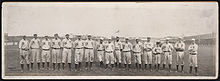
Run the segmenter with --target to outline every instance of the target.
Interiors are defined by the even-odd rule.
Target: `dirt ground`
[[[37,76],[41,76],[45,75],[50,76],[83,76],[81,75],[86,76],[154,76],[158,75],[163,76],[180,76],[185,75],[189,76],[193,76],[195,75],[191,74],[188,73],[189,69],[188,54],[186,53],[184,57],[185,59],[184,73],[178,72],[174,72],[176,69],[176,53],[173,53],[173,57],[172,72],[170,72],[166,69],[165,70],[161,70],[157,71],[153,69],[153,70],[151,73],[148,69],[146,70],[143,69],[139,70],[135,69],[134,66],[133,58],[132,58],[133,68],[129,70],[122,68],[105,69],[98,66],[96,54],[95,55],[95,62],[93,66],[92,70],[87,70],[84,68],[85,64],[84,62],[81,70],[79,71],[75,71],[74,68],[74,55],[72,55],[72,70],[74,71],[68,71],[68,67],[65,67],[65,70],[57,71],[56,69],[55,71],[49,70],[42,70],[38,71],[36,70],[37,68],[35,63],[34,67],[35,66],[33,71],[27,71],[21,72],[21,70],[19,62],[19,51],[17,46],[8,46],[6,47],[5,48],[5,75],[8,76],[29,76],[33,75]],[[215,76],[215,57],[217,53],[213,52],[215,51],[213,46],[207,46],[199,45],[198,58],[198,63],[199,69],[198,67],[199,76]],[[52,64],[50,64],[50,68],[52,68]],[[26,70],[26,65],[25,68]],[[167,66],[165,67],[168,68]],[[161,68],[162,69],[162,65]]]

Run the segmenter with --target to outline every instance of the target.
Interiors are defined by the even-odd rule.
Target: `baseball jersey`
[[[83,40],[79,40],[77,39],[74,43],[74,47],[77,48],[83,48],[84,46]]]
[[[162,53],[162,48],[159,46],[157,46],[153,48],[153,53],[158,54]]]
[[[165,43],[161,46],[163,51],[171,52],[173,48],[172,44],[168,43]]]
[[[141,52],[142,50],[142,43],[140,42],[136,43],[133,45],[133,51],[136,52]]]
[[[102,44],[98,43],[97,48],[97,50],[104,50],[104,46],[102,42]]]
[[[23,39],[21,40],[20,40],[19,44],[19,48],[22,49],[29,49],[29,45],[28,47],[29,43],[29,42],[26,38],[25,40]]]
[[[123,51],[128,51],[132,50],[132,44],[129,42],[126,43],[126,41],[123,45]]]
[[[62,40],[62,47],[67,48],[71,48],[72,46],[72,41],[69,39],[66,38]]]
[[[40,48],[40,39],[36,38],[38,39],[33,38],[30,42],[30,48]]]
[[[94,46],[94,41],[92,40],[85,40],[85,47],[88,48],[93,48]]]
[[[185,49],[185,43],[183,43],[182,41],[180,42],[175,43],[174,47],[176,48],[176,51],[184,51]]]
[[[107,43],[105,49],[105,51],[114,51],[114,44],[112,43]]]
[[[51,43],[52,42],[48,39],[49,40],[43,39],[42,42],[42,49],[50,49]]]
[[[52,40],[52,47],[55,48],[60,48],[61,46],[61,40],[57,38],[58,39],[55,38],[53,39]]]
[[[195,44],[191,44],[188,49],[190,54],[191,53],[197,54],[198,46],[198,45],[194,43]]]
[[[122,48],[122,44],[119,40],[118,42],[115,42],[115,50],[121,50]]]
[[[151,42],[145,42],[144,45],[144,49],[147,51],[152,51],[152,50],[154,46],[155,45]]]

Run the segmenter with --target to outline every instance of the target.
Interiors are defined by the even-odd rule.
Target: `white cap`
[[[166,38],[166,40],[169,40],[171,38]]]
[[[195,41],[194,37],[192,40]]]
[[[179,39],[183,39],[183,37],[178,37]]]

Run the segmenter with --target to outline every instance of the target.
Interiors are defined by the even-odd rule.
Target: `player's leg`
[[[46,60],[45,62],[46,58],[46,55],[45,57],[46,53],[45,50],[42,50],[42,54],[41,52],[42,56],[41,54],[42,62],[42,69],[45,69],[45,64]]]
[[[76,49],[75,52],[74,60],[75,62],[75,70],[77,70],[79,66],[79,62],[80,54],[79,49]]]
[[[83,49],[79,49],[79,63],[78,68],[81,68],[81,66],[83,59],[84,52]]]
[[[85,58],[86,66],[85,64],[86,70],[88,68],[89,64],[88,65],[89,59],[89,49],[85,49]]]
[[[47,68],[49,71],[50,62],[51,57],[50,59],[51,56],[50,51],[47,51],[46,60],[47,64]]]
[[[62,58],[62,51],[59,49],[57,49],[56,54],[57,59],[56,57],[57,67],[57,69],[60,70],[60,67],[62,60],[61,56]]]
[[[25,59],[28,72],[30,69],[30,65],[29,56],[29,52],[27,51],[25,51]]]
[[[141,53],[138,53],[137,58],[137,62],[138,64],[140,70],[141,68],[141,63],[142,65],[141,58]]]
[[[36,59],[36,57],[35,50],[33,49],[31,49],[31,70],[33,70],[33,66]]]
[[[24,70],[24,63],[25,59],[24,52],[25,54],[24,50],[21,50],[20,55],[20,59],[21,71],[22,73]]]
[[[113,52],[108,54],[110,55],[109,56],[111,65],[111,70],[114,66],[114,64],[115,60]]]
[[[193,67],[192,60],[192,55],[189,54],[189,67],[190,65],[189,73],[192,73],[192,65]]]
[[[144,63],[145,61],[144,66],[146,70],[147,68],[148,61],[147,58],[148,60],[147,52],[144,52],[144,56],[143,54],[144,58]]]
[[[66,62],[67,55],[67,52],[65,51],[67,51],[64,47],[62,54],[62,68],[64,71],[64,67]]]
[[[101,58],[102,60],[101,55],[101,51],[97,51],[97,56],[99,63],[99,67],[101,67]]]
[[[127,56],[128,68],[131,68],[131,52],[129,52],[128,51]]]
[[[71,61],[72,55],[72,50],[70,49],[68,49],[67,58],[67,62],[69,67],[69,71],[71,71],[71,63],[72,59]]]
[[[118,56],[118,58],[119,68],[121,68],[121,61],[122,63],[121,59],[122,61],[121,56],[121,51],[119,51]]]
[[[161,55],[159,53],[157,56],[158,60],[157,61],[158,67],[158,71],[160,69],[161,57]]]
[[[105,54],[107,54],[105,56],[106,64],[105,68],[107,69],[108,68],[109,60],[109,53],[106,52]]]
[[[148,52],[149,62],[150,71],[152,71],[152,52]]]
[[[52,53],[52,59],[51,57],[52,61],[52,65],[54,71],[55,70],[56,58],[55,49],[52,49],[51,55]]]
[[[38,70],[40,70],[40,66],[41,58],[40,49],[34,49],[36,50],[35,54],[36,52],[36,59],[38,67]]]
[[[193,55],[193,65],[195,70],[195,74],[198,75],[198,68],[197,59],[197,55]]]
[[[172,58],[172,55],[170,51],[169,53],[168,58],[168,60],[169,72],[171,72]]]
[[[176,73],[178,71],[179,65],[180,56],[180,52],[176,52],[176,58],[177,56],[176,65]]]
[[[164,58],[163,69],[165,69],[166,62],[168,61],[168,52],[164,52]]]
[[[184,52],[181,52],[180,55],[181,69],[181,72],[183,72],[184,66]]]
[[[93,49],[90,49],[89,59],[90,65],[90,69],[92,69],[94,58],[94,53]]]

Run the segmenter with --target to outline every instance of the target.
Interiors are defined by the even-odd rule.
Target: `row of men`
[[[128,37],[123,44],[119,39],[119,37],[116,38],[116,41],[113,41],[109,38],[107,43],[104,43],[102,38],[99,42],[97,46],[89,34],[87,40],[83,41],[80,36],[78,36],[76,41],[73,42],[69,37],[69,34],[66,34],[64,39],[63,40],[59,39],[58,34],[54,34],[54,39],[50,40],[47,35],[41,42],[40,40],[37,36],[37,34],[34,34],[34,38],[29,42],[24,35],[23,39],[19,42],[21,61],[20,60],[22,71],[24,67],[24,63],[26,62],[27,66],[28,69],[32,70],[33,69],[33,65],[36,61],[39,70],[41,61],[42,63],[43,68],[46,63],[48,68],[49,68],[49,64],[51,59],[53,64],[53,69],[55,69],[55,65],[57,64],[59,70],[62,63],[63,70],[66,63],[68,64],[70,71],[71,69],[71,61],[72,49],[74,49],[75,54],[74,52],[75,67],[76,69],[81,67],[83,59],[84,51],[85,48],[85,58],[86,68],[88,67],[92,67],[94,59],[94,50],[97,50],[97,54],[99,62],[100,62],[100,66],[104,66],[107,68],[110,64],[113,68],[114,64],[116,66],[122,67],[122,62],[126,68],[131,68],[131,53],[133,53],[134,54],[135,64],[137,68],[140,68],[142,63],[141,59],[143,53],[144,65],[146,69],[148,64],[151,72],[152,71],[151,66],[152,66],[152,62],[153,54],[155,57],[155,63],[158,69],[159,69],[161,61],[161,55],[165,56],[164,57],[163,64],[163,69],[167,63],[168,67],[171,72],[171,68],[173,51],[176,51],[177,57],[177,61],[176,68],[178,72],[178,67],[181,66],[181,72],[183,72],[184,64],[184,58],[183,60],[185,49],[185,45],[181,38],[179,38],[179,39],[174,46],[171,43],[170,44],[168,38],[161,46],[160,42],[156,42],[156,45],[152,42],[150,37],[147,38],[147,41],[142,44],[139,39],[136,39],[135,43],[133,45],[130,43]],[[197,52],[198,46],[195,42],[194,38],[193,41],[191,45],[190,45],[188,49],[189,53],[190,73],[192,73],[192,69],[194,65],[195,68],[195,72],[198,76],[197,67],[198,67],[197,62]],[[29,61],[29,50],[31,51],[30,55],[31,61]],[[42,53],[40,55],[40,49],[42,49]],[[50,53],[50,49],[52,49],[52,53]],[[50,55],[52,55],[52,58],[50,58]],[[125,59],[120,59],[123,57]],[[62,51],[62,54],[59,52]],[[29,65],[30,63],[31,67]],[[104,62],[105,59],[105,64]]]

